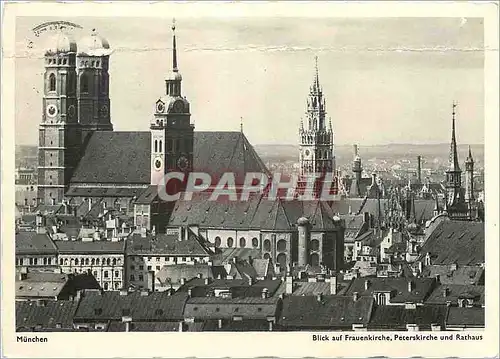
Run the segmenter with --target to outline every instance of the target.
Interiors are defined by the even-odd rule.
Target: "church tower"
[[[451,208],[455,207],[460,204],[461,200],[461,170],[459,164],[457,149],[455,130],[455,109],[457,105],[453,102],[452,121],[452,133],[450,149],[449,160],[449,167],[446,173],[446,185],[445,183],[447,198],[447,207]]]
[[[471,153],[471,149],[469,145],[468,152],[468,157],[466,158],[465,165],[466,176],[465,177],[465,200],[469,203],[474,202],[475,198],[474,197],[474,183],[473,179],[474,165],[474,161]]]
[[[86,140],[88,135],[97,130],[102,131],[108,130],[112,132],[113,128],[110,118],[109,79],[109,59],[111,52],[108,41],[104,38],[98,35],[94,28],[91,34],[80,41],[77,58],[77,67],[78,81],[77,85],[78,103],[78,117],[83,131],[82,141]]]
[[[325,100],[322,89],[319,82],[319,74],[316,56],[315,75],[313,84],[311,85],[307,101],[306,120],[306,125],[301,121],[299,132],[300,140],[299,153],[300,173],[299,188],[304,188],[306,185],[307,177],[313,174],[320,174],[323,176],[327,173],[335,173],[334,134],[332,128],[331,120],[326,125],[326,107]],[[318,189],[315,185],[315,193]]]
[[[175,27],[175,21],[172,27],[173,36],[172,59],[172,70],[165,81],[165,95],[159,98],[156,102],[155,112],[150,124],[151,138],[151,185],[158,185],[161,181],[167,172],[180,172],[187,173],[192,171],[194,138],[194,126],[190,121],[190,105],[186,98],[182,95],[182,77],[178,69]],[[182,188],[177,187],[169,189],[175,192]],[[170,192],[168,187],[166,191]]]
[[[76,58],[77,46],[75,42],[61,31],[54,38],[52,47],[46,51],[44,59],[45,64],[42,121],[39,127],[38,182],[38,202],[47,205],[62,203],[67,184],[80,157],[81,133],[77,115],[78,107],[77,94]]]

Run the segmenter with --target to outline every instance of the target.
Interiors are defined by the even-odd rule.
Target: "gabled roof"
[[[35,232],[27,232],[21,231],[16,234],[15,239],[16,254],[20,255],[25,254],[38,254],[57,255],[57,250],[55,244],[47,234],[39,234]]]
[[[424,301],[431,292],[435,283],[435,278],[414,278],[410,280],[404,278],[355,278],[346,293],[346,295],[352,295],[355,291],[361,296],[371,296],[375,292],[391,292],[394,296],[390,298],[392,303],[404,303],[408,302],[417,303],[423,303]],[[412,282],[412,290],[408,291],[410,281]],[[368,281],[368,289],[365,289],[365,281]]]
[[[150,184],[150,146],[151,136],[150,132],[135,132],[97,131],[92,134],[71,180],[71,184],[84,183],[107,183]],[[215,176],[228,172],[234,173],[238,184],[243,182],[246,172],[255,172],[270,173],[242,132],[194,132],[193,170],[207,172]]]
[[[472,308],[450,307],[446,319],[446,327],[478,327],[485,328],[485,308],[480,308],[476,307]]]
[[[454,305],[457,305],[458,299],[461,298],[465,298],[474,299],[474,306],[481,306],[485,304],[485,286],[468,285],[446,284],[442,284],[434,289],[434,290],[429,296],[426,301],[426,304],[442,304],[444,305],[449,302]]]
[[[68,274],[55,273],[33,272],[28,272],[25,279],[21,280],[16,280],[15,284],[16,286],[16,291],[15,293],[16,297],[20,297],[27,298],[25,297],[40,298],[46,297],[55,298],[63,291],[69,280]]]
[[[78,240],[74,241],[70,240],[65,240],[61,241],[55,241],[59,254],[70,254],[74,253],[85,254],[95,253],[118,254],[125,254],[125,241],[118,242],[114,242],[102,240],[96,241],[84,241]]]
[[[174,285],[180,283],[182,278],[188,281],[200,275],[204,278],[216,278],[221,273],[221,277],[225,277],[225,272],[224,267],[214,267],[207,264],[178,264],[176,265],[169,265],[163,266],[161,270],[156,274],[156,278],[164,285]]]
[[[59,326],[62,328],[73,328],[73,317],[78,306],[78,301],[46,301],[40,305],[33,301],[16,301],[16,328],[29,328],[39,326],[43,328],[55,328]]]
[[[473,285],[474,284],[484,285],[484,276],[485,272],[484,268],[477,266],[459,266],[455,269],[450,265],[431,265],[423,267],[422,276],[435,277],[439,275],[439,280],[441,284]]]
[[[179,241],[177,233],[173,235],[160,233],[154,236],[150,235],[146,237],[141,237],[141,235],[137,234],[132,235],[128,240],[127,251],[127,255],[148,255],[159,254],[169,256],[209,256],[209,253],[205,247],[195,238],[190,238],[185,240]]]
[[[288,296],[283,299],[283,307],[281,316],[279,320],[280,325],[286,327],[300,327],[309,328],[313,327],[324,328],[352,327],[353,324],[368,324],[371,314],[374,302],[372,298],[360,298],[355,301],[352,296],[347,297],[341,296],[325,296],[319,298],[316,296]]]
[[[153,292],[143,296],[141,292],[132,292],[122,296],[120,292],[112,291],[101,292],[97,291],[86,291],[83,295],[75,315],[75,321],[97,321],[116,320],[121,321],[123,316],[130,316],[133,320],[140,321],[164,321],[181,320],[184,307],[188,295],[184,293],[177,293],[171,296],[166,292]]]
[[[418,325],[420,330],[430,330],[431,324],[439,324],[444,330],[444,326],[448,308],[439,306],[416,306],[416,308],[410,309],[405,308],[405,306],[377,306],[374,310],[372,317],[369,324],[369,328],[379,329],[402,330],[406,330],[406,324],[414,324]]]
[[[232,319],[235,317],[242,317],[243,320],[248,319],[265,319],[269,317],[276,317],[278,309],[279,298],[261,298],[257,297],[237,298],[205,297],[195,297],[188,300],[185,307],[184,314],[184,318],[192,318],[204,320],[215,319]]]
[[[473,265],[485,263],[485,236],[484,223],[480,222],[458,221],[442,221],[434,230],[430,235],[422,247],[420,253],[419,260],[423,260],[428,252],[430,254],[431,260],[431,264],[444,264]]]

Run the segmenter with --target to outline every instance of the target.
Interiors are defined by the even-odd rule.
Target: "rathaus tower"
[[[313,83],[310,87],[309,95],[307,99],[306,120],[301,122],[299,130],[300,141],[299,156],[300,169],[299,192],[302,192],[307,184],[307,178],[318,177],[314,184],[314,194],[318,195],[321,190],[322,179],[328,174],[335,175],[334,134],[332,129],[331,118],[326,125],[326,111],[325,98],[319,80],[319,74],[316,56],[315,73]]]

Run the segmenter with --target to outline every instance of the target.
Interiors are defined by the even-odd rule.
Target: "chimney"
[[[186,281],[186,278],[181,278],[180,281],[181,285],[185,285]]]
[[[316,295],[317,299],[318,302],[322,302],[323,298],[323,296],[321,293]]]
[[[336,275],[332,275],[330,279],[330,294],[332,295],[336,295],[337,293],[337,279]]]
[[[273,331],[273,321],[268,321],[269,329],[269,331]]]
[[[249,276],[248,277],[248,285],[251,286],[254,284],[253,278]]]
[[[147,235],[146,228],[142,227],[140,229],[140,233],[142,238],[146,238]]]
[[[125,323],[125,332],[130,332],[130,324],[132,320],[133,319],[129,316],[123,316],[122,318],[122,322]]]
[[[204,279],[204,283],[205,285],[209,285],[210,284],[210,280],[208,277]]]
[[[365,291],[369,289],[370,285],[370,282],[367,278],[364,283],[364,285]]]
[[[222,329],[222,323],[223,325],[222,320],[223,319],[218,319],[218,328],[221,329]]]
[[[421,155],[417,156],[417,176],[418,184],[421,184],[421,156],[419,156]]]
[[[253,265],[253,259],[250,255],[248,261],[250,265]]]
[[[90,211],[92,207],[92,199],[90,198],[88,198],[88,210]]]
[[[371,185],[375,187],[376,185],[377,187],[376,179],[376,175],[377,177],[376,173],[372,173],[372,181]]]
[[[197,276],[198,279],[201,279],[202,278],[202,274],[200,273],[198,273]]]
[[[293,292],[293,277],[289,276],[286,277],[286,281],[285,290],[286,294],[292,294]]]
[[[178,241],[182,241],[184,236],[184,229],[181,225],[179,228],[178,235]]]
[[[354,301],[356,302],[359,298],[359,293],[357,292],[353,292],[353,301]]]
[[[149,295],[149,291],[147,290],[142,290],[140,294],[142,296],[147,296]]]
[[[440,276],[438,273],[435,277],[437,283],[440,283]]]
[[[262,295],[262,299],[267,299],[268,297],[268,290],[267,288],[263,288],[262,290],[261,297]]]
[[[188,297],[191,298],[192,296],[192,288],[189,288],[187,292]]]
[[[414,282],[410,280],[408,282],[408,292],[412,292],[414,288]]]
[[[450,291],[448,287],[447,287],[443,289],[442,294],[443,292],[443,297],[447,297],[449,295],[449,291]]]
[[[121,290],[120,292],[120,296],[124,296],[128,295],[128,291],[126,290]]]
[[[184,322],[180,321],[182,322],[179,322],[179,324],[178,331],[180,332],[184,332]]]
[[[38,214],[37,213],[36,220],[36,230],[37,234],[45,234],[46,232],[45,223],[45,219],[42,215]]]
[[[364,223],[370,224],[370,212],[363,212],[363,215]]]

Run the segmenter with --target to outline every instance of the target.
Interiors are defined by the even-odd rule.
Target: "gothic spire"
[[[176,41],[175,30],[175,20],[174,18],[172,24],[173,42],[173,66],[172,68],[174,72],[178,72],[177,61]]]
[[[475,162],[474,161],[472,156],[470,144],[468,147],[468,155],[466,159],[466,162],[471,163]]]
[[[459,162],[458,159],[457,148],[455,130],[455,113],[456,115],[455,109],[457,105],[454,101],[452,107],[452,133],[450,150],[449,161],[449,170],[455,172],[460,172]]]

